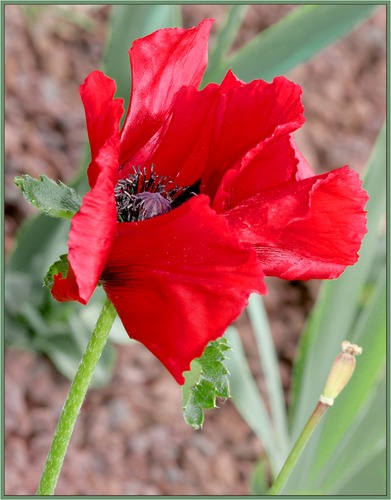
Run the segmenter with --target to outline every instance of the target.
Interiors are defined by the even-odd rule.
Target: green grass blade
[[[361,468],[356,468],[352,477],[348,478],[349,480],[340,485],[339,490],[338,497],[350,495],[350,498],[375,498],[375,495],[383,498],[387,498],[387,467],[386,469],[388,451],[385,442],[378,444],[378,449],[370,452],[369,456],[361,462]]]
[[[264,402],[258,388],[250,371],[243,349],[238,332],[234,327],[230,327],[225,335],[232,347],[226,365],[231,375],[230,382],[231,397],[237,409],[249,426],[259,438],[264,446],[272,467],[273,472],[276,474],[282,466],[283,460],[283,456],[279,453],[279,449],[274,440],[274,431]]]
[[[347,33],[359,22],[368,16],[376,6],[372,4],[346,4],[344,5],[306,5],[299,7],[280,21],[264,31],[230,57],[224,60],[212,71],[208,72],[208,81],[220,82],[228,69],[232,68],[236,75],[247,82],[259,78],[269,80],[277,75],[284,74],[298,64],[304,62],[330,44]]]
[[[386,442],[386,420],[387,396],[386,373],[383,368],[382,375],[382,379],[365,404],[343,437],[339,442],[337,447],[333,453],[331,458],[323,467],[317,479],[317,484],[320,484],[322,489],[328,491],[332,494],[341,494],[345,487],[357,474],[363,468],[363,464],[371,460],[372,454],[376,454],[380,448],[384,447]],[[367,476],[367,486],[368,490],[374,490],[377,485],[374,485],[371,478]],[[383,462],[383,468],[385,468],[385,462]]]
[[[268,320],[262,299],[259,295],[255,294],[250,296],[249,303],[247,310],[257,343],[262,368],[264,373],[267,390],[271,408],[272,421],[275,427],[275,441],[279,443],[280,450],[283,456],[287,455],[289,451],[289,445],[287,417],[284,394],[279,369],[278,361]]]
[[[230,9],[223,26],[219,32],[217,33],[214,45],[209,55],[208,67],[204,76],[204,81],[210,81],[208,77],[209,72],[213,72],[214,67],[218,65],[223,57],[231,48],[244,17],[250,5],[233,5]]]

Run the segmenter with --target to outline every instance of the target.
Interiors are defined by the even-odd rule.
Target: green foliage
[[[54,283],[53,276],[61,273],[62,277],[66,278],[68,271],[68,258],[67,254],[63,254],[58,261],[54,262],[49,268],[44,278],[43,283],[47,288],[51,289]]]
[[[258,460],[255,466],[252,473],[249,486],[251,495],[267,495],[269,489],[268,472],[268,462],[266,458]]]
[[[90,302],[88,308],[76,303],[57,303],[51,296],[47,288],[45,288],[31,275],[15,271],[7,271],[5,279],[5,344],[15,348],[33,350],[46,354],[52,361],[60,372],[69,379],[73,379],[98,316],[103,297],[101,290],[97,290]],[[115,353],[111,345],[106,345],[94,376],[92,385],[95,387],[104,385],[109,381]],[[117,324],[116,329],[121,331],[121,326]],[[128,339],[125,333],[122,338]]]
[[[80,209],[81,203],[81,199],[74,189],[67,186],[61,182],[57,183],[44,175],[41,175],[39,180],[33,178],[28,175],[24,175],[21,177],[15,177],[14,182],[20,188],[25,199],[32,205],[37,208],[42,212],[52,217],[70,219]]]
[[[282,455],[280,447],[278,443],[280,439],[276,432],[267,410],[267,406],[259,390],[248,365],[238,331],[232,325],[228,330],[226,334],[232,348],[227,366],[231,374],[230,381],[231,394],[233,402],[242,416],[249,426],[262,442],[269,460],[273,474],[277,474],[283,463],[284,456]]]
[[[375,9],[375,4],[339,5],[305,5],[298,7],[291,13],[278,22],[262,32],[229,57],[223,58],[213,66],[209,66],[203,80],[203,84],[210,82],[220,82],[228,70],[232,69],[237,76],[245,81],[261,78],[269,80],[278,75],[284,74],[299,64],[309,59],[331,43],[350,31],[357,23],[367,17]]]
[[[214,68],[219,65],[224,56],[228,53],[234,42],[241,24],[247,12],[249,5],[233,5],[230,9],[224,24],[221,29],[217,34],[214,44],[210,52],[208,60],[208,67],[206,71],[208,72],[208,68]]]
[[[229,398],[230,394],[228,376],[229,372],[225,365],[226,353],[230,348],[227,340],[223,337],[213,342],[210,342],[206,348],[202,356],[192,361],[190,372],[186,372],[186,381],[183,387],[182,397],[183,401],[183,414],[185,422],[195,429],[201,429],[204,419],[204,410],[216,407],[216,397]]]

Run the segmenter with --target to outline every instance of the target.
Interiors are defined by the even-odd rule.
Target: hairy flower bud
[[[333,364],[331,369],[323,391],[319,401],[330,406],[331,406],[336,398],[348,383],[354,371],[356,362],[355,356],[362,354],[362,348],[354,344],[349,343],[347,340],[342,343],[342,352],[338,355]]]

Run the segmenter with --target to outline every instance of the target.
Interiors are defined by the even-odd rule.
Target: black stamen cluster
[[[118,181],[114,191],[117,209],[117,220],[120,222],[131,222],[143,220],[163,214],[180,205],[193,196],[199,194],[200,181],[198,181],[191,186],[184,187],[180,187],[167,177],[159,176],[154,172],[153,166],[148,173],[145,168],[141,170],[140,167],[133,167],[133,173],[126,178]]]

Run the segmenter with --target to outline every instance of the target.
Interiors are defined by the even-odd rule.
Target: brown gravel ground
[[[118,347],[118,357],[110,384],[102,389],[90,391],[76,426],[56,493],[66,495],[242,495],[249,494],[248,483],[255,462],[262,452],[262,446],[241,418],[230,401],[220,405],[220,409],[208,412],[203,430],[195,433],[182,421],[180,389],[156,359],[139,343]],[[106,34],[110,7],[104,5],[51,8],[47,6],[26,15],[19,6],[7,5],[5,25],[5,145],[5,255],[12,249],[15,232],[25,217],[34,212],[21,198],[12,178],[25,172],[35,177],[42,173],[65,182],[71,179],[80,158],[85,132],[83,112],[77,88],[88,73],[99,66]],[[291,72],[288,76],[303,87],[307,123],[297,136],[301,149],[318,173],[347,164],[360,172],[364,166],[385,117],[385,36],[386,24],[385,7],[381,7],[347,37]],[[56,371],[49,360],[35,353],[7,349],[5,353],[5,494],[10,495],[31,495],[35,491],[56,423],[70,384]],[[284,388],[289,400],[290,373],[299,335],[316,296],[319,283],[284,282],[276,279],[266,279],[269,291],[265,301],[279,358]],[[250,8],[237,42],[241,44],[295,7],[291,5],[255,5]],[[185,26],[195,25],[202,17],[215,17],[219,26],[227,6],[187,5],[183,7]],[[257,358],[252,348],[245,313],[238,321],[252,367],[262,392],[263,384]],[[69,14],[88,21],[88,25],[77,25]]]

